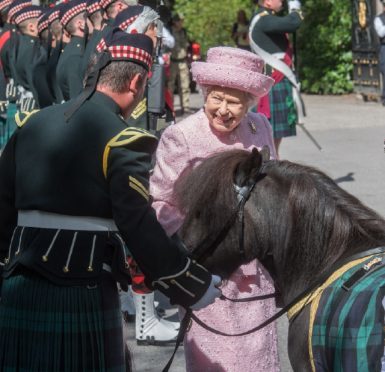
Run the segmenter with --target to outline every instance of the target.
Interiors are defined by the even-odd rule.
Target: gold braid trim
[[[15,115],[15,120],[16,124],[19,128],[23,127],[32,115],[39,111],[37,108],[36,110],[35,110],[28,112],[22,112],[18,111]]]
[[[158,139],[150,133],[145,130],[138,128],[128,127],[130,128],[125,129],[122,131],[108,142],[104,150],[103,157],[103,173],[105,178],[107,177],[108,159],[110,152],[111,148],[118,147],[122,147],[134,142],[140,139],[145,137],[154,139]]]
[[[133,189],[139,193],[148,201],[149,201],[149,192],[147,188],[145,188],[141,182],[135,178],[131,176],[129,176],[129,186]]]

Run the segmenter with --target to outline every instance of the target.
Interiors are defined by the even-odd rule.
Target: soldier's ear
[[[142,75],[138,73],[139,74],[135,74],[128,84],[129,91],[135,94],[135,95],[142,91],[143,89],[143,87],[146,82]]]

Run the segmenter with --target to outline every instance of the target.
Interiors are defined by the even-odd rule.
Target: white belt
[[[83,216],[71,216],[35,210],[22,210],[18,212],[18,225],[28,227],[52,229],[90,231],[118,231],[116,224],[112,219],[107,219],[95,217]]]

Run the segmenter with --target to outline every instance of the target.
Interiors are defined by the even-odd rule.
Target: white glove
[[[12,79],[11,79],[9,83],[6,86],[6,97],[8,101],[12,102],[16,102],[18,98],[18,95],[17,88],[14,83]]]
[[[29,112],[33,111],[36,107],[36,102],[34,98],[30,97],[28,97],[20,99],[19,104],[21,113],[22,112]]]
[[[288,3],[288,8],[289,12],[292,12],[294,10],[301,10],[301,2],[298,0],[289,0]]]
[[[221,280],[220,276],[212,275],[212,279],[210,285],[205,293],[198,302],[191,306],[191,309],[195,311],[200,310],[213,303],[215,303],[214,302],[216,298],[221,296],[221,290],[217,287],[221,284]]]

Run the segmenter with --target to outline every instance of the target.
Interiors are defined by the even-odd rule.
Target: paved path
[[[281,149],[281,158],[314,166],[327,173],[345,189],[353,194],[385,217],[385,157],[384,150],[385,128],[385,107],[375,103],[365,103],[359,100],[353,95],[335,97],[325,96],[305,96],[308,115],[306,122],[306,127],[323,147],[322,151],[318,150],[298,127],[298,136],[284,139]],[[172,353],[172,347],[136,347],[134,340],[133,325],[128,328],[129,345],[132,351],[135,362],[135,370],[139,372],[160,372]],[[280,350],[282,372],[287,372],[291,371],[286,352],[286,318],[279,322]],[[185,372],[183,352],[181,348],[170,372]],[[197,108],[201,106],[202,100],[199,95],[192,95],[192,106]]]

